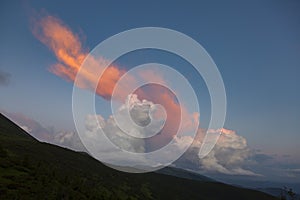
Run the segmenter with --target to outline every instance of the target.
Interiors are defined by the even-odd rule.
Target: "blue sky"
[[[56,1],[2,1],[0,8],[0,71],[10,74],[9,83],[5,85],[0,85],[1,96],[0,109],[5,111],[22,113],[47,127],[70,130],[74,129],[71,106],[72,90],[73,85],[49,72],[48,67],[55,63],[56,59],[52,52],[34,37],[30,29],[30,18],[37,12],[46,12],[59,18],[83,39],[84,46],[90,50],[103,40],[122,31],[133,28],[151,26],[170,28],[184,33],[193,38],[203,46],[215,61],[222,75],[226,89],[228,107],[225,127],[234,130],[247,139],[249,146],[254,149],[259,149],[268,154],[290,155],[293,160],[300,162],[298,151],[300,136],[298,125],[300,118],[300,55],[300,16],[299,12],[300,3],[296,1],[250,1],[246,2],[234,1],[192,1],[187,3],[161,2],[145,2],[133,1],[129,3],[109,1],[91,1],[84,4],[77,0],[73,3]],[[169,54],[156,51],[143,51],[131,54],[117,61],[120,65],[131,66],[150,61],[161,61],[183,71],[196,89],[198,98],[202,99],[201,110],[204,114],[201,120],[205,122],[209,119],[209,100],[205,86],[200,77],[194,76],[192,71],[184,61]]]

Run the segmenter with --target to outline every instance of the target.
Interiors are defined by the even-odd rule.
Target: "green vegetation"
[[[130,174],[117,171],[107,167],[84,153],[79,153],[63,148],[37,141],[2,115],[0,115],[0,199],[96,199],[111,200],[118,199],[122,200],[181,199],[211,199],[251,199],[270,200],[275,198],[264,193],[252,190],[239,188],[220,183],[190,180],[156,173],[136,174]]]

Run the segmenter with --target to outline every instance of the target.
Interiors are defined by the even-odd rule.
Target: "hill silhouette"
[[[0,199],[101,199],[108,200],[119,199],[123,200],[154,199],[185,199],[190,200],[194,199],[203,200],[207,199],[211,200],[218,199],[249,199],[271,200],[276,198],[261,192],[248,189],[239,188],[214,181],[211,179],[200,176],[195,180],[190,180],[191,173],[186,174],[182,171],[171,169],[164,169],[163,174],[159,173],[131,174],[117,171],[106,166],[91,157],[85,153],[75,152],[71,150],[46,143],[40,142],[32,137],[22,129],[1,114],[0,115]],[[173,173],[175,176],[166,175]]]

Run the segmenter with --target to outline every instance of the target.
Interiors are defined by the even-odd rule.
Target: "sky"
[[[229,154],[242,155],[248,159],[243,161],[243,165],[248,164],[248,171],[271,178],[276,173],[282,173],[283,179],[295,181],[299,176],[300,163],[299,148],[300,135],[298,126],[300,117],[300,56],[300,16],[299,11],[300,3],[296,1],[250,1],[246,2],[232,1],[191,1],[186,3],[162,2],[154,1],[148,2],[132,1],[128,2],[106,1],[91,1],[83,4],[79,0],[72,3],[56,1],[2,1],[0,8],[0,24],[1,28],[0,39],[0,110],[26,128],[38,138],[42,129],[43,139],[52,140],[56,143],[62,142],[62,135],[75,131],[72,113],[72,98],[73,82],[64,78],[62,74],[53,72],[53,66],[60,62],[52,47],[43,42],[43,34],[33,31],[46,16],[50,16],[77,37],[80,42],[80,53],[87,53],[108,37],[129,29],[141,27],[162,27],[177,30],[189,36],[201,44],[214,60],[223,78],[227,99],[227,111],[224,127],[234,133],[231,139],[221,141],[214,150],[216,155],[223,156],[222,149],[227,148]],[[201,77],[195,74],[189,63],[169,53],[152,50],[144,50],[130,53],[118,59],[114,64],[122,69],[128,70],[139,64],[150,62],[157,62],[171,65],[187,77],[193,87],[200,102],[200,127],[205,129],[210,118],[210,101],[206,86]],[[216,171],[223,173],[240,173],[246,167],[236,167],[236,162],[231,166],[222,159],[217,162],[226,169],[215,167]],[[104,95],[98,95],[96,104],[98,111],[108,105]],[[208,169],[214,164],[210,158],[200,162],[203,170]],[[251,160],[265,163],[265,168],[256,166]],[[77,138],[75,142],[63,144],[67,146],[71,146],[79,143]],[[274,166],[274,170],[267,173],[268,166]],[[111,113],[101,113],[105,119]],[[238,149],[243,149],[245,153],[239,153]],[[227,170],[235,166],[235,170]],[[235,154],[231,149],[237,149]],[[107,123],[107,128],[112,125]]]

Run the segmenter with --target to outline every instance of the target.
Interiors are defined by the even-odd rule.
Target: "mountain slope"
[[[261,191],[265,193],[269,194],[276,197],[283,197],[287,200],[300,199],[300,195],[293,192],[294,193],[290,193],[289,190],[286,189],[286,190],[282,188],[258,188],[255,190]],[[292,195],[293,197],[290,196]]]
[[[165,167],[155,172],[158,173],[173,176],[186,179],[195,180],[203,182],[218,182],[215,180],[210,178],[199,174],[194,172],[178,168],[172,167]]]
[[[212,199],[253,199],[270,200],[276,198],[258,191],[243,189],[220,183],[215,182],[197,181],[156,173],[136,174],[130,174],[117,171],[107,167],[84,153],[75,152],[64,148],[49,144],[40,142],[33,138],[24,131],[2,115],[0,115],[0,199],[122,199],[126,200],[143,199]]]

